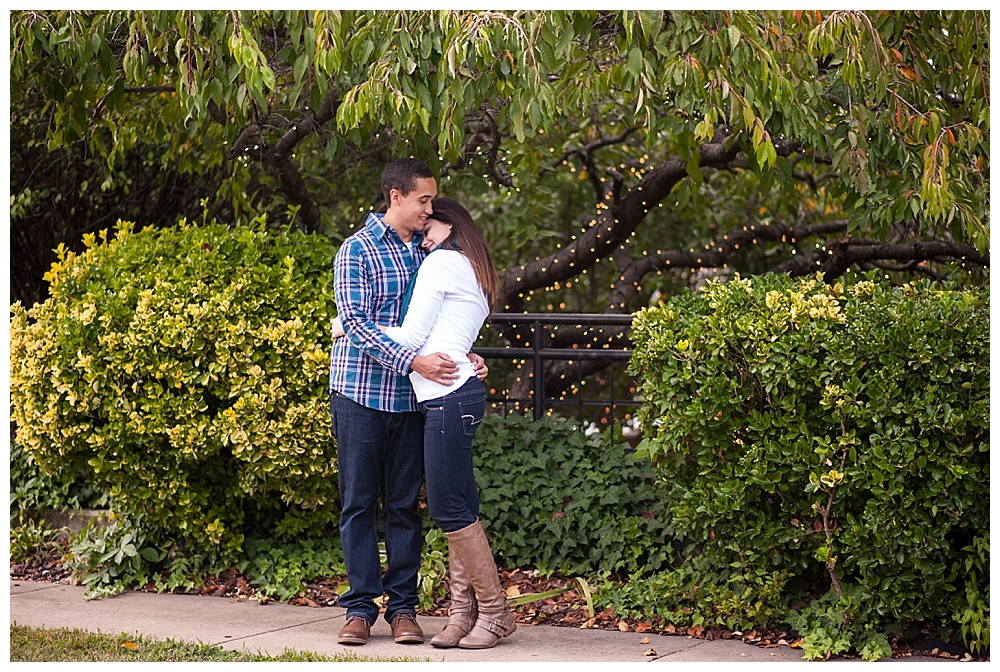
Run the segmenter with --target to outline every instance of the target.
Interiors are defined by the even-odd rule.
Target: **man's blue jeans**
[[[485,390],[481,382],[473,377],[456,390],[442,397],[425,401],[420,404],[424,417],[424,462],[426,475],[428,508],[433,521],[446,533],[457,531],[475,523],[479,513],[479,497],[473,471],[472,441],[485,413]]]
[[[422,523],[417,504],[423,473],[423,419],[420,412],[390,413],[365,407],[336,392],[331,392],[331,412],[333,429],[337,442],[341,506],[340,531],[347,575],[350,588],[338,601],[347,611],[347,617],[361,616],[373,625],[380,611],[376,602],[387,592],[388,602],[384,618],[390,622],[399,613],[414,614],[418,602],[417,575],[421,559]],[[387,565],[385,575],[381,573],[376,524],[376,507],[379,499],[382,504]]]

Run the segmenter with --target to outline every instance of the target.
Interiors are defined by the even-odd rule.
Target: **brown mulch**
[[[724,629],[676,626],[655,616],[651,621],[620,618],[613,613],[613,609],[606,609],[590,617],[587,610],[586,601],[574,579],[556,575],[543,578],[537,570],[499,568],[501,583],[509,599],[557,590],[567,589],[559,595],[521,604],[513,608],[517,622],[521,627],[538,624],[586,629],[614,630],[652,635],[676,635],[708,640],[737,639],[764,648],[784,646],[800,649],[802,640],[795,633],[777,629],[737,633]],[[248,576],[231,569],[217,576],[207,576],[200,588],[190,592],[240,600],[261,599]],[[10,579],[66,584],[73,582],[70,570],[55,557],[10,564]],[[308,583],[306,594],[289,600],[292,605],[319,608],[338,605],[338,592],[342,592],[346,577],[328,577]],[[945,644],[933,639],[933,628],[928,628],[926,641],[941,645],[924,645],[919,641],[909,645],[893,641],[893,659],[914,655],[969,660],[957,646]],[[447,616],[447,599],[442,599],[429,610],[418,610],[421,615]],[[139,590],[156,593],[156,587],[152,583]]]

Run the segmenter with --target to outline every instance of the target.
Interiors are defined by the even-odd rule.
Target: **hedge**
[[[630,370],[639,377],[644,403],[638,416],[646,433],[638,451],[652,461],[670,489],[670,510],[680,529],[721,562],[763,571],[788,570],[791,584],[829,586],[831,596],[789,619],[808,633],[805,651],[813,657],[853,647],[874,658],[887,649],[886,635],[906,621],[936,620],[957,625],[971,648],[988,646],[989,607],[989,291],[919,282],[895,287],[865,279],[854,283],[825,284],[820,277],[800,279],[771,275],[717,282],[638,313],[633,325],[634,353]]]
[[[108,491],[114,511],[200,551],[209,551],[221,558],[235,558],[247,532],[284,538],[334,524],[339,513],[335,447],[331,434],[327,391],[330,318],[335,314],[332,284],[333,246],[326,237],[269,229],[260,221],[234,228],[212,223],[135,231],[132,224],[120,222],[114,235],[85,236],[86,250],[78,255],[61,247],[49,274],[50,298],[35,307],[11,306],[11,396],[18,441],[47,473],[90,473],[96,486]]]

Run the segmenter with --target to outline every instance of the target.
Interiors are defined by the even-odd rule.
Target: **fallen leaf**
[[[640,639],[640,644],[648,644],[650,640],[649,639],[648,637],[644,637],[641,641]]]
[[[646,632],[652,629],[652,625],[649,623],[644,621],[636,624],[635,632]]]
[[[581,625],[579,629],[587,629],[595,627],[596,617],[594,618],[590,618]]]
[[[675,634],[676,632],[676,627],[671,623],[666,626],[665,631],[669,634]]]
[[[128,641],[121,644],[122,647],[131,650],[136,650],[140,647],[136,642],[132,641]]]
[[[651,648],[645,651],[644,651],[642,655],[645,656],[656,656],[657,654],[655,650],[656,649]]]
[[[703,626],[697,625],[687,628],[687,633],[689,636],[697,638],[701,636],[704,630]]]
[[[516,586],[511,586],[507,587],[505,592],[507,597],[510,598],[517,597],[521,594],[518,586],[514,585]]]
[[[645,510],[640,512],[641,516],[645,518],[650,520],[654,520],[655,518],[655,514],[651,511]]]
[[[623,632],[627,632],[629,631],[629,627],[626,621],[624,620],[619,621],[617,628],[618,627],[619,631]]]
[[[804,638],[800,638],[788,644],[791,648],[800,649],[802,648],[804,642]]]

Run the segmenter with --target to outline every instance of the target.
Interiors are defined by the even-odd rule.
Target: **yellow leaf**
[[[512,598],[520,596],[520,592],[518,586],[514,585],[516,586],[511,586],[506,589],[505,593],[508,598]]]
[[[130,641],[122,643],[121,647],[131,650],[137,650],[140,646],[135,642]]]
[[[622,632],[627,632],[629,631],[629,627],[625,620],[621,620],[618,624],[618,629]]]
[[[649,643],[649,639],[648,637],[644,637],[641,641],[640,639],[640,644],[647,644]]]
[[[642,655],[645,656],[656,656],[657,654],[655,650],[656,649],[651,648],[645,651],[644,651]]]

